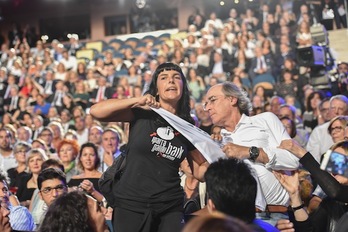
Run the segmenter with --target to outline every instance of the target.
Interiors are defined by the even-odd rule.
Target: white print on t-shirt
[[[156,132],[156,134],[160,137],[156,137],[154,136],[151,141],[151,142],[153,146],[151,150],[153,152],[158,152],[157,155],[161,157],[166,158],[172,161],[176,159],[181,159],[184,150],[182,146],[179,147],[174,145],[169,141],[167,140],[172,140],[175,136],[173,128],[172,128],[168,126],[166,127],[158,128]]]

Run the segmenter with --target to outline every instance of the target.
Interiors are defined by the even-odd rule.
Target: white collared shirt
[[[311,153],[314,158],[319,162],[321,157],[334,143],[331,136],[328,132],[328,129],[330,122],[326,122],[325,124],[319,125],[313,129],[309,138],[307,145],[306,150]]]
[[[221,135],[231,140],[236,144],[249,147],[254,146],[262,148],[269,158],[269,162],[266,164],[256,163],[246,160],[256,172],[258,178],[261,186],[261,195],[259,189],[256,201],[261,203],[263,199],[260,199],[263,195],[268,205],[280,205],[287,206],[289,202],[289,196],[287,192],[273,174],[271,170],[294,170],[298,168],[299,164],[298,158],[286,150],[278,148],[282,140],[290,139],[284,127],[276,115],[269,112],[267,112],[250,117],[243,114],[234,131],[233,132],[229,132],[224,129],[221,130]]]

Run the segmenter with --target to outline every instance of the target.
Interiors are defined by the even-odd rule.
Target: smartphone
[[[335,175],[340,174],[338,175],[348,176],[348,156],[344,154],[339,153],[335,151],[328,150],[324,156],[324,157],[321,163],[321,169],[325,170]]]

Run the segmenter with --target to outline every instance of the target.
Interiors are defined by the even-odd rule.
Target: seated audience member
[[[221,159],[211,164],[208,168],[205,174],[205,177],[207,189],[208,200],[207,204],[209,212],[218,211],[241,220],[248,224],[257,230],[262,231],[277,231],[276,228],[271,225],[256,218],[256,213],[255,204],[257,188],[257,182],[248,164],[240,160],[233,158]]]
[[[16,206],[12,204],[10,199],[11,197],[7,182],[7,177],[1,173],[0,174],[0,195],[1,207],[6,207],[9,211],[9,220],[11,227],[13,230],[24,231],[35,231],[36,227],[32,216],[26,207],[22,206]],[[0,226],[0,231],[4,231],[6,230],[1,230]]]
[[[60,196],[54,201],[48,209],[45,217],[38,231],[41,232],[72,231],[77,232],[104,232],[107,228],[103,213],[105,209],[101,209],[101,208],[96,200],[92,198],[87,196],[83,193],[78,191],[72,191],[74,192],[67,193]]]
[[[306,148],[306,150],[310,152],[319,163],[321,157],[334,143],[329,133],[327,133],[330,122],[327,122],[322,124],[315,127],[310,136]],[[330,116],[329,120],[337,116],[344,115],[348,115],[348,98],[343,95],[335,95],[330,98],[329,111],[329,116]]]
[[[213,126],[213,124],[209,116],[209,113],[203,109],[203,104],[199,103],[196,103],[195,106],[195,112],[197,117],[199,121],[199,128],[208,133],[209,135]]]
[[[296,134],[294,139],[299,142],[302,146],[306,146],[309,136],[309,132],[306,131],[303,127],[301,120],[296,117],[296,109],[294,106],[287,104],[283,104],[280,106],[278,118],[287,117],[290,119],[295,122],[296,127],[295,128]]]
[[[67,185],[65,175],[62,170],[59,169],[55,167],[53,168],[50,167],[45,169],[39,174],[38,179],[38,186],[40,199],[42,199],[48,207],[53,203],[56,198],[62,194],[67,192]]]
[[[30,204],[29,209],[34,219],[35,225],[39,225],[42,220],[43,216],[47,209],[47,204],[42,198],[40,194],[40,177],[44,170],[48,168],[55,168],[60,170],[64,173],[64,168],[63,164],[58,160],[54,159],[49,159],[42,163],[41,167],[41,171],[38,177],[38,188],[34,191]],[[65,178],[65,174],[64,174],[64,178]],[[55,196],[54,193],[53,196]]]
[[[201,216],[194,218],[188,222],[185,226],[182,232],[238,232],[242,231],[245,232],[249,232],[253,231],[246,223],[236,218],[230,217],[223,214],[217,213],[213,213],[213,214]]]
[[[76,167],[76,163],[75,160],[78,154],[79,150],[79,146],[76,140],[72,140],[64,139],[62,141],[58,147],[57,152],[60,159],[64,166],[64,171],[66,175],[67,182],[74,176],[78,174],[79,173]]]
[[[68,184],[69,187],[76,187],[80,188],[87,193],[93,197],[99,201],[97,202],[102,202],[104,196],[100,193],[99,188],[98,182],[100,177],[101,177],[102,173],[97,170],[100,164],[100,160],[98,154],[97,147],[92,143],[87,143],[83,144],[80,150],[77,160],[77,166],[81,171],[81,173],[72,177],[69,181]]]
[[[32,143],[32,149],[40,148],[44,150],[46,155],[50,158],[58,158],[56,154],[55,153],[53,154],[50,153],[49,149],[44,140],[37,138],[38,139],[34,139]]]
[[[119,147],[120,137],[118,132],[115,128],[111,127],[106,127],[102,135],[102,147],[104,151],[104,152],[101,156],[101,161],[102,171],[104,171],[110,166],[111,166],[115,158],[120,155]]]
[[[10,222],[9,216],[10,212],[5,206],[3,206],[1,198],[0,200],[0,231],[7,232],[11,232],[13,231],[11,227]]]
[[[2,128],[0,128],[0,137],[2,141],[1,143],[0,150],[0,168],[5,171],[9,170],[8,169],[17,167],[17,163],[14,156],[12,146],[12,140],[16,140],[15,139],[13,132],[12,134],[10,129],[6,127],[7,125],[7,124]]]
[[[296,132],[296,126],[294,121],[288,117],[284,116],[286,117],[281,117],[280,119],[285,128],[287,132],[291,138],[295,138],[297,133]]]
[[[32,197],[33,193],[37,187],[37,177],[41,170],[41,166],[44,161],[48,159],[46,154],[45,153],[42,149],[38,148],[39,149],[33,149],[28,152],[27,156],[26,161],[30,174],[26,178],[20,179],[22,180],[18,183],[18,187],[17,196],[20,202],[23,206],[29,207],[30,201]]]
[[[18,187],[17,185],[19,180],[25,176],[29,175],[26,171],[27,167],[26,162],[26,153],[30,151],[31,147],[29,143],[19,141],[15,144],[13,152],[18,165],[16,168],[10,168],[7,172],[10,179],[10,183],[9,187],[17,189]]]
[[[51,128],[49,127],[44,127],[40,133],[38,137],[38,139],[39,139],[45,142],[45,146],[46,145],[49,152],[52,153],[56,153],[56,151],[52,144],[53,138],[53,132]],[[34,144],[34,141],[33,142]]]

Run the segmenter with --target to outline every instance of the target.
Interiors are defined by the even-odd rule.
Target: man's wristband
[[[300,206],[294,207],[291,206],[293,212],[294,212],[303,208],[304,208],[304,204],[302,203]]]

